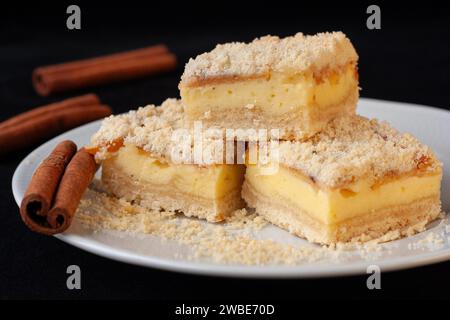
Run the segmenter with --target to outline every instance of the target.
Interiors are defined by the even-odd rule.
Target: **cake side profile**
[[[141,108],[123,115],[113,116],[105,119],[100,129],[92,138],[88,151],[95,154],[97,162],[102,164],[102,181],[107,191],[117,197],[138,203],[143,206],[151,209],[181,212],[187,216],[193,216],[213,222],[220,221],[233,211],[241,208],[245,205],[241,197],[241,187],[245,169],[244,165],[223,164],[219,161],[215,163],[198,165],[190,161],[174,161],[174,152],[180,143],[174,139],[174,131],[184,128],[183,107],[180,101],[175,99],[168,99],[159,107],[152,105]],[[187,148],[192,148],[190,143]]]
[[[212,51],[198,56],[187,63],[179,87],[181,96],[186,108],[186,116],[189,121],[202,120],[206,125],[226,127],[231,129],[244,128],[277,128],[282,130],[282,138],[293,139],[312,135],[322,129],[331,119],[348,114],[354,114],[359,95],[357,63],[358,57],[354,48],[348,38],[341,31],[307,36],[299,33],[291,37],[281,38],[268,36],[257,39],[250,43],[230,43],[219,45]]]
[[[263,169],[257,165],[248,165],[242,193],[247,204],[269,221],[295,234],[311,241],[326,244],[334,244],[339,242],[364,241],[379,238],[391,231],[397,232],[399,236],[409,235],[422,230],[426,224],[438,217],[441,211],[440,204],[440,186],[442,175],[442,166],[431,150],[409,134],[401,134],[387,124],[357,116],[351,116],[333,120],[322,132],[304,141],[285,141],[280,143],[279,171],[271,175],[264,174]]]

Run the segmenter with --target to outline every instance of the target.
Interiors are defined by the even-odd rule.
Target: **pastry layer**
[[[420,175],[406,175],[374,184],[373,180],[362,179],[343,188],[329,189],[320,187],[297,171],[280,166],[276,174],[266,175],[257,165],[248,165],[245,178],[247,183],[259,194],[266,197],[275,197],[284,202],[290,203],[292,207],[306,213],[321,223],[329,225],[334,224],[386,208],[412,203],[422,198],[439,197],[442,174],[440,170],[432,174]]]
[[[386,206],[376,210],[344,220],[338,223],[326,224],[313,217],[307,212],[299,208],[277,194],[269,196],[258,191],[245,180],[243,187],[242,194],[248,205],[256,209],[259,214],[272,223],[283,228],[296,235],[305,238],[310,241],[329,245],[341,242],[362,242],[381,238],[392,232],[384,241],[404,236],[408,236],[423,230],[427,224],[437,218],[441,212],[439,195],[419,198],[412,202],[402,204]]]
[[[209,221],[218,221],[223,220],[225,216],[235,210],[243,207],[243,202],[240,193],[245,167],[241,165],[223,165],[201,166],[181,164],[174,164],[152,157],[146,152],[134,146],[126,145],[119,150],[116,155],[104,161],[102,165],[102,179],[110,192],[119,197],[123,197],[128,200],[138,201],[143,205],[153,209],[161,208],[172,211],[182,211],[185,215],[203,218]]]

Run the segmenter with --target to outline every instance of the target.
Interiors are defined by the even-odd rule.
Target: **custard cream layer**
[[[333,189],[327,189],[321,188],[297,171],[280,166],[277,173],[270,175],[265,175],[261,168],[256,165],[248,165],[245,180],[259,193],[273,199],[282,199],[306,212],[312,217],[321,222],[328,225],[338,223],[348,219],[367,214],[374,211],[392,206],[411,203],[416,200],[439,194],[442,171],[438,170],[434,173],[428,173],[424,175],[407,175],[392,179],[388,179],[383,183],[374,184],[367,179],[362,179],[343,188]]]
[[[192,119],[203,116],[206,112],[223,109],[241,109],[245,107],[256,110],[266,117],[279,116],[295,111],[301,110],[312,114],[316,112],[326,112],[327,107],[334,107],[342,102],[351,94],[358,91],[358,83],[356,65],[350,64],[337,71],[328,72],[319,79],[310,72],[291,75],[277,72],[261,77],[246,79],[237,79],[233,81],[214,82],[199,86],[180,86],[180,93],[185,106],[186,115]]]
[[[244,165],[219,165],[203,166],[184,164],[172,164],[153,157],[148,153],[132,145],[126,145],[119,150],[116,156],[104,161],[112,161],[124,173],[144,183],[149,183],[154,185],[171,186],[176,189],[185,194],[208,199],[219,199],[224,197],[232,191],[241,187],[245,168]]]

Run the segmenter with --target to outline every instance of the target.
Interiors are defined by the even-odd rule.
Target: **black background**
[[[367,97],[424,104],[450,109],[450,84],[450,10],[437,2],[415,3],[401,2],[395,6],[378,2],[382,12],[382,29],[371,31],[366,28],[366,8],[371,3],[342,1],[334,5],[324,2],[254,2],[220,1],[179,3],[173,2],[156,3],[150,2],[73,2],[80,5],[82,14],[82,30],[66,30],[66,8],[70,3],[29,3],[17,1],[12,5],[2,5],[0,21],[0,121],[32,107],[91,91],[95,92],[118,113],[149,103],[158,104],[168,97],[178,97],[177,85],[185,63],[190,57],[211,49],[217,43],[236,40],[247,41],[266,34],[285,36],[301,31],[305,33],[338,30],[344,31],[353,42],[360,56],[359,66],[362,96]],[[282,299],[401,298],[431,297],[450,298],[450,262],[404,271],[382,274],[382,290],[369,291],[366,287],[366,276],[304,280],[257,280],[229,279],[187,275],[132,266],[98,257],[65,244],[53,238],[32,233],[22,224],[11,191],[11,178],[18,163],[32,148],[0,159],[0,212],[1,216],[0,249],[0,298],[18,299],[94,299],[111,298],[173,300],[189,301],[195,299],[262,299],[273,301]],[[166,43],[179,58],[179,65],[175,72],[145,79],[55,95],[49,98],[43,98],[36,95],[31,86],[31,71],[38,66],[141,47],[161,42]],[[70,291],[66,289],[66,267],[73,263],[82,268],[82,290]]]

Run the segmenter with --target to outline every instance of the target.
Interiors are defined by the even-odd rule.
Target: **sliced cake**
[[[441,212],[440,201],[440,187],[442,175],[442,166],[431,150],[409,134],[401,134],[387,124],[357,116],[350,116],[333,120],[322,132],[302,141],[285,141],[280,143],[278,170],[268,175],[262,165],[248,164],[242,194],[246,202],[269,221],[299,236],[314,242],[329,244],[352,241],[365,241],[381,237],[391,230],[399,236],[412,234],[423,229],[427,223],[437,218]]]
[[[168,99],[159,107],[150,105],[123,115],[113,116],[105,119],[100,129],[93,137],[88,151],[95,154],[97,160],[102,166],[102,180],[107,190],[117,197],[136,202],[148,208],[181,212],[188,216],[194,216],[214,222],[223,220],[228,214],[244,206],[241,196],[241,187],[245,169],[245,165],[223,164],[220,154],[216,162],[195,164],[193,148],[190,138],[185,140],[191,133],[184,128],[183,107],[180,101],[175,99]],[[189,151],[185,155],[179,156],[182,149]],[[202,146],[208,149],[208,141],[203,141]]]
[[[307,36],[299,33],[294,36],[283,38],[268,36],[257,39],[249,43],[230,43],[219,45],[212,51],[198,56],[187,63],[179,87],[182,100],[185,105],[187,118],[191,121],[201,120],[207,126],[218,126],[231,129],[250,128],[280,129],[282,138],[293,139],[312,135],[324,127],[331,119],[354,113],[359,95],[357,63],[358,56],[349,39],[341,31]]]

